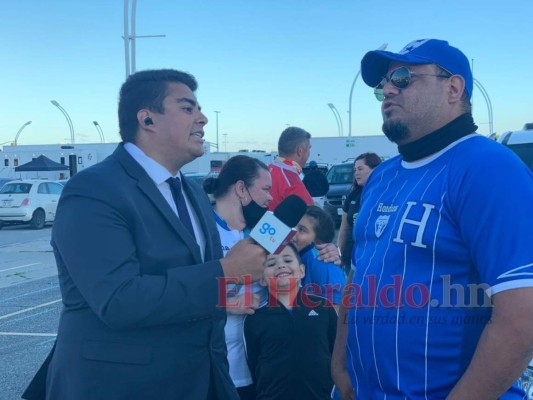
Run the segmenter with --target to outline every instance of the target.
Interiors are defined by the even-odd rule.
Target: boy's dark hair
[[[138,127],[137,112],[144,108],[161,114],[164,113],[163,101],[166,97],[169,83],[181,83],[185,85],[195,92],[198,86],[195,77],[187,73],[171,69],[162,69],[160,70],[147,70],[138,72],[129,76],[126,81],[122,86],[120,92],[118,112],[119,126],[121,138],[125,142],[135,142]]]
[[[321,208],[314,205],[310,205],[307,209],[304,215],[308,216],[312,219],[312,223],[315,234],[315,242],[318,244],[326,243],[330,243],[333,241],[335,233],[335,228],[333,220],[330,215]]]
[[[253,185],[254,181],[259,177],[259,170],[264,168],[268,173],[268,167],[261,161],[252,157],[241,155],[235,155],[225,162],[220,171],[218,177],[208,177],[203,183],[204,190],[209,194],[213,194],[215,199],[223,197],[229,190],[230,186],[236,183],[237,181],[242,180],[247,188]]]
[[[311,139],[311,134],[303,129],[296,127],[288,127],[282,132],[278,141],[278,152],[280,157],[286,157],[292,155],[296,152],[297,147],[301,145],[307,141]]]
[[[299,252],[296,247],[294,243],[290,242],[285,246],[291,248],[299,264],[303,264],[302,260],[300,256]]]

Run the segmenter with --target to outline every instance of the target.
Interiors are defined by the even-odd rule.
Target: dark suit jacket
[[[40,376],[46,373],[46,399],[72,399],[164,399],[195,400],[206,399],[209,382],[218,399],[238,399],[237,394],[229,376],[224,336],[225,310],[218,307],[218,277],[224,276],[219,260],[222,256],[220,241],[208,198],[198,184],[184,180],[183,186],[200,221],[206,239],[205,262],[201,259],[200,248],[179,220],[143,168],[120,146],[104,161],[79,173],[67,184],[60,199],[52,233],[52,242],[58,269],[63,306],[55,349]]]

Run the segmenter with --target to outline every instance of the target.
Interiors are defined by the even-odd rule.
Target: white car
[[[44,227],[46,223],[54,221],[58,202],[63,186],[57,182],[35,179],[29,179],[27,180],[17,180],[6,183],[0,190],[0,228],[6,224],[10,224],[29,223],[33,229],[40,229]]]

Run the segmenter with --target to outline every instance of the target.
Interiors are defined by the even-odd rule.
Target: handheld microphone
[[[270,253],[275,254],[279,254],[295,235],[296,231],[293,227],[297,225],[300,220],[305,214],[307,207],[306,203],[299,197],[295,195],[290,195],[282,201],[274,211],[275,212],[267,211],[250,233],[250,237]]]

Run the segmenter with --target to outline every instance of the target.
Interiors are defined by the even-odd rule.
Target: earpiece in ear
[[[153,125],[153,121],[152,118],[148,117],[147,116],[144,120],[145,125]]]

